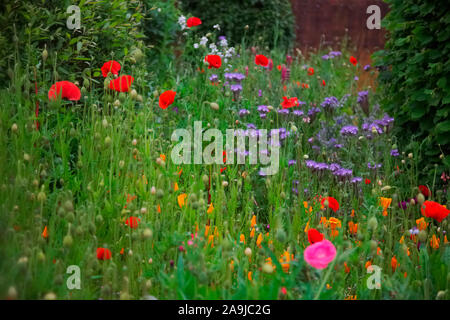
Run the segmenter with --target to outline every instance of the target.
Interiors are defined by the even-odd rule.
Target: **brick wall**
[[[388,5],[381,0],[291,0],[293,10],[296,20],[296,30],[297,46],[303,50],[319,48],[321,46],[333,46],[337,49],[340,40],[347,34],[352,44],[356,45],[359,51],[374,51],[383,47],[385,34],[384,30],[369,30],[366,26],[367,19],[370,15],[366,13],[367,7],[371,5],[378,5],[381,9],[381,18],[388,12]]]

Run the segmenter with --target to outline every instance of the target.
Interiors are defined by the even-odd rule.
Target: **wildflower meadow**
[[[339,46],[323,46],[307,53],[295,47],[268,46],[261,37],[247,36],[249,25],[234,33],[243,35],[241,41],[232,41],[223,32],[221,21],[207,21],[200,15],[177,11],[172,20],[164,19],[164,33],[177,35],[175,43],[168,43],[165,35],[157,45],[147,45],[141,23],[148,17],[167,13],[166,3],[141,12],[130,4],[119,17],[127,16],[131,24],[117,22],[103,28],[113,36],[103,53],[94,48],[105,45],[86,25],[96,19],[94,1],[81,1],[81,29],[67,31],[65,6],[54,27],[65,31],[34,43],[37,26],[15,31],[0,97],[0,227],[0,299],[120,300],[204,300],[388,300],[448,300],[450,296],[449,195],[450,172],[444,143],[438,153],[429,156],[421,148],[411,149],[397,135],[397,116],[384,106],[385,93],[378,86],[379,67],[361,62],[351,42],[343,40]],[[429,175],[424,175],[422,161],[434,161]],[[129,34],[123,39],[114,32]]]

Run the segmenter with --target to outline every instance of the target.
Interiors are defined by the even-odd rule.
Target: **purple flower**
[[[365,65],[363,69],[365,71],[367,71],[371,69],[371,68],[370,64],[366,65]]]
[[[239,84],[232,84],[230,87],[231,91],[234,92],[238,92],[242,91],[242,86]]]
[[[241,73],[225,73],[224,77],[225,77],[226,80],[231,81],[235,81],[239,84],[244,78],[245,80],[245,75]]]
[[[261,97],[262,95],[262,91],[260,88],[258,91],[258,96]]]
[[[276,112],[279,114],[288,115],[289,113],[289,109],[280,109]]]
[[[347,125],[349,126],[345,126],[340,130],[340,134],[343,136],[349,136],[353,135],[353,136],[358,134],[358,127],[351,125]]]
[[[339,101],[336,97],[332,96],[333,97],[326,97],[322,103],[321,102],[321,107],[325,109],[333,109],[339,107]]]
[[[376,169],[381,168],[382,164],[381,163],[379,164],[374,164],[376,163],[373,164],[369,162],[370,163],[367,163],[368,168],[371,169]]]
[[[297,163],[296,160],[289,160],[288,162],[288,166],[291,166],[296,164]]]
[[[393,156],[394,157],[398,157],[400,155],[398,151],[398,149],[392,149],[390,153],[392,157]]]
[[[257,107],[257,111],[263,113],[268,113],[269,111],[268,107],[265,105],[261,105]]]
[[[360,103],[361,103],[365,100],[364,99],[368,97],[369,91],[361,91],[359,92],[358,93],[357,102]]]
[[[243,117],[249,114],[250,112],[246,109],[240,109],[239,112],[239,116],[242,117]]]
[[[351,179],[351,183],[356,183],[354,184],[361,182],[362,182],[362,177],[355,177]]]
[[[304,114],[305,113],[301,110],[294,110],[293,113],[295,116],[303,116]]]
[[[218,75],[214,74],[212,74],[209,78],[210,81],[214,83],[214,82],[218,81]]]

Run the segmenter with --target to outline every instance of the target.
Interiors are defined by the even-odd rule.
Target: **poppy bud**
[[[252,255],[252,251],[251,248],[247,247],[244,252],[244,254],[248,257],[250,257]]]
[[[152,186],[150,191],[152,195],[155,195],[156,194],[156,190],[155,186]]]
[[[219,110],[219,105],[217,103],[213,102],[211,104],[210,102],[210,107],[214,110]]]
[[[415,197],[417,198],[417,202],[420,204],[424,203],[425,199],[425,196],[421,193],[420,193]]]
[[[151,238],[153,234],[151,229],[147,228],[143,231],[142,235],[143,239],[147,239]]]
[[[154,98],[156,98],[160,95],[159,94],[158,90],[154,90],[153,93]]]
[[[437,293],[436,300],[445,300],[446,298],[446,291],[443,291],[441,290]]]
[[[114,101],[113,106],[116,108],[120,107],[121,104],[120,99],[119,101],[118,99]]]
[[[108,136],[107,136],[104,141],[105,146],[107,147],[111,146],[112,142],[112,139]]]
[[[143,98],[142,95],[138,94],[136,98],[137,101],[139,102],[143,102]]]
[[[156,193],[157,198],[162,198],[164,195],[164,191],[162,189],[158,189]]]
[[[378,221],[377,221],[376,217],[372,216],[374,217],[371,217],[368,221],[368,227],[373,230],[375,230],[376,229],[378,225]]]
[[[18,131],[18,127],[16,123],[14,123],[11,128],[11,130],[14,134],[15,133]]]
[[[69,234],[65,236],[63,240],[63,246],[66,247],[71,247],[73,243],[73,239],[71,235]]]
[[[408,156],[408,158],[412,159],[413,158],[413,154],[411,153],[409,153]]]
[[[68,200],[64,203],[64,208],[66,212],[70,212],[74,210],[72,201]]]
[[[371,251],[376,251],[378,246],[377,242],[375,240],[371,240],[370,243],[370,247]]]
[[[262,271],[265,273],[271,274],[272,272],[273,274],[273,267],[272,265],[268,263],[264,263],[262,267]]]
[[[120,160],[119,163],[119,168],[123,168],[125,164],[124,160]]]
[[[44,300],[56,300],[57,298],[56,294],[52,292],[50,292],[46,294],[45,293]]]
[[[427,241],[427,232],[425,230],[421,230],[418,235],[419,240],[424,243],[425,242]]]
[[[417,202],[413,199],[411,199],[410,202],[411,205],[415,205],[416,203]]]
[[[42,53],[42,58],[44,62],[47,60],[48,56],[48,51],[45,49],[47,48],[45,48]]]
[[[202,178],[202,180],[205,185],[209,183],[209,177],[207,175],[203,175]]]
[[[9,287],[7,295],[7,299],[12,300],[13,300],[17,299],[18,295],[16,288],[14,286],[10,286],[12,287]]]
[[[37,200],[40,202],[45,202],[46,200],[46,196],[45,192],[41,191],[40,191],[37,196]]]
[[[132,89],[130,93],[130,96],[132,99],[136,99],[138,94],[137,95],[137,91],[134,89]]]
[[[222,184],[223,187],[227,187],[228,186],[228,182],[227,181],[223,181]]]
[[[140,213],[144,215],[147,214],[148,210],[147,212],[147,208],[143,207],[140,209]]]

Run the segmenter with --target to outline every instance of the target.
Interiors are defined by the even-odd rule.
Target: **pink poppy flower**
[[[317,242],[307,247],[304,252],[304,258],[307,263],[313,267],[317,269],[325,269],[329,263],[333,261],[336,256],[336,249],[332,242],[328,240],[322,240],[324,241]]]

